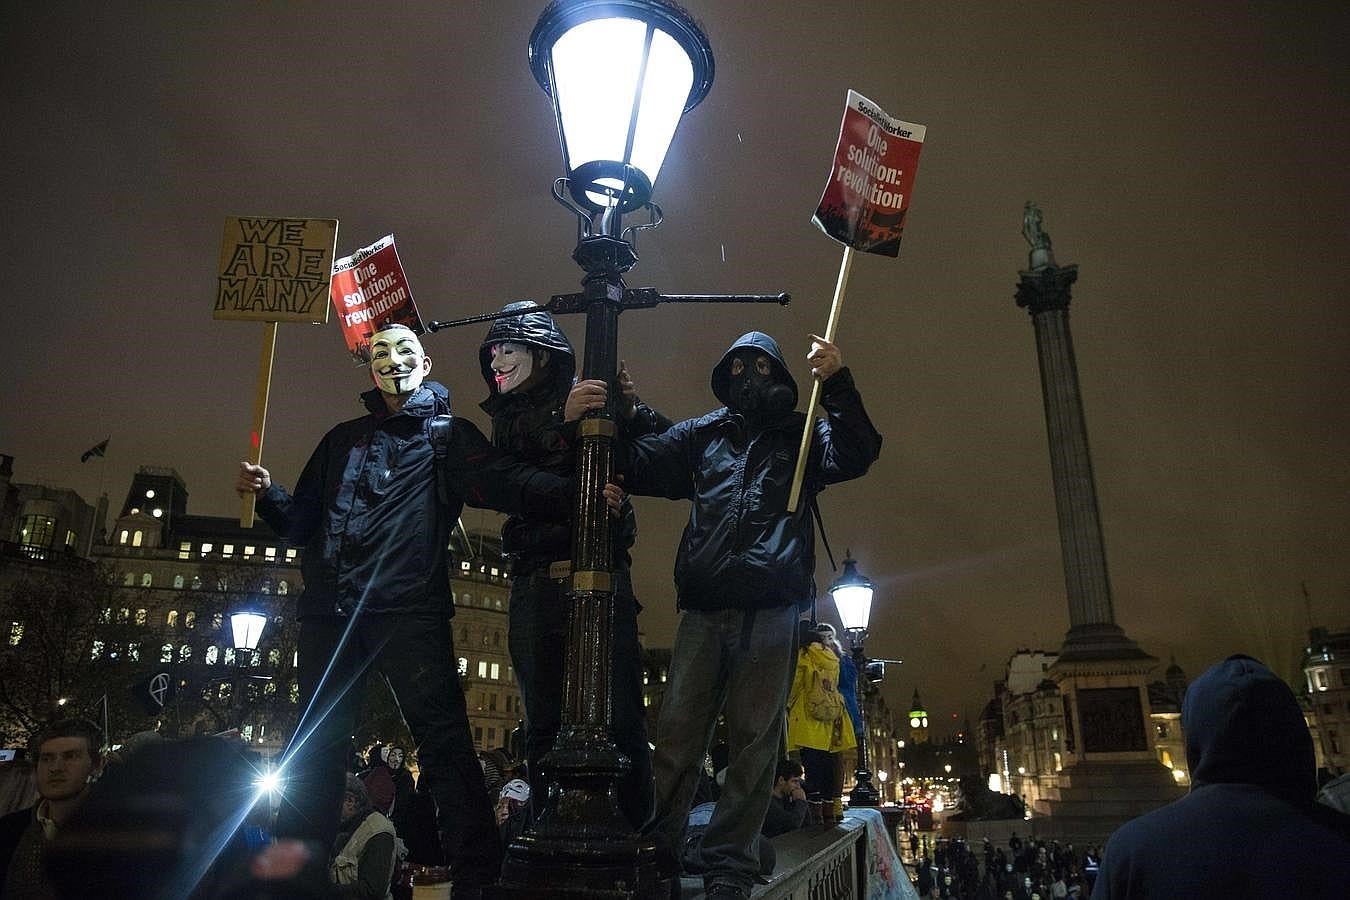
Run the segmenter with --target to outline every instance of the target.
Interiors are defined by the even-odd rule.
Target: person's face
[[[58,801],[70,799],[79,795],[85,789],[96,769],[95,762],[90,752],[87,739],[83,737],[56,737],[43,742],[39,748],[36,769],[36,781],[39,794],[45,799]]]
[[[344,820],[354,815],[357,809],[357,800],[350,794],[345,794],[342,802],[341,813],[341,818]]]
[[[371,340],[371,373],[375,384],[384,394],[399,395],[410,394],[418,388],[431,368],[431,359],[426,356],[419,339],[411,331],[400,328],[391,328],[374,333]]]
[[[499,393],[505,394],[520,387],[529,380],[534,370],[534,359],[531,349],[523,344],[508,342],[494,345],[490,348],[491,356],[490,366],[494,373],[494,377]]]
[[[781,797],[790,797],[796,789],[802,789],[802,780],[801,776],[796,776],[786,779],[779,776],[775,783],[775,793]]]
[[[404,758],[404,753],[400,748],[395,748],[390,750],[387,762],[389,768],[396,770],[402,766]]]

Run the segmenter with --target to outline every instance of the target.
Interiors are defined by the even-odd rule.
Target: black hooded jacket
[[[389,414],[379,390],[367,391],[361,398],[370,413],[331,428],[313,452],[291,494],[274,482],[258,499],[258,514],[289,544],[304,548],[301,566],[305,589],[298,602],[298,616],[350,614],[361,606],[367,613],[408,612],[451,614],[447,553],[449,530],[464,505],[555,517],[572,506],[574,482],[513,461],[493,448],[475,425],[458,417],[452,420],[447,464],[438,474],[429,433],[431,417],[449,413],[449,392],[439,383],[425,381],[396,414]],[[445,478],[455,501],[442,505],[437,492],[437,477]]]
[[[562,476],[574,474],[577,424],[564,422],[565,402],[575,380],[576,364],[573,348],[550,314],[542,310],[494,320],[480,347],[480,368],[490,395],[479,405],[492,419],[492,445],[529,464]],[[514,515],[503,525],[502,551],[514,559],[517,575],[571,557],[571,529],[568,521],[548,521],[529,515]],[[517,343],[550,353],[546,376],[528,387],[502,394],[498,391],[491,365],[491,346],[503,343]],[[665,430],[671,421],[640,402],[633,420],[616,419],[624,436],[629,437]],[[630,505],[626,505],[623,516],[616,522],[613,538],[617,565],[628,565],[627,549],[633,545],[637,525]],[[501,312],[538,308],[531,300],[509,303]]]
[[[1315,751],[1298,703],[1289,687],[1262,664],[1247,656],[1232,656],[1210,668],[1187,688],[1181,715],[1193,788],[1184,798],[1123,825],[1109,838],[1092,898],[1340,898],[1350,890],[1350,818],[1316,804]]]
[[[847,367],[822,383],[821,401],[828,418],[816,421],[800,502],[794,514],[786,508],[806,415],[792,410],[776,413],[752,428],[742,415],[728,407],[677,424],[662,434],[643,437],[631,442],[621,455],[626,489],[633,493],[694,501],[675,562],[675,580],[682,609],[772,608],[792,603],[805,605],[814,595],[814,528],[810,509],[813,497],[827,485],[863,476],[880,452],[881,438],[869,419]],[[797,388],[772,337],[753,331],[735,341],[711,374],[712,391],[724,404],[729,401],[731,357],[739,350],[762,352],[772,359],[777,377],[790,387],[795,405]]]

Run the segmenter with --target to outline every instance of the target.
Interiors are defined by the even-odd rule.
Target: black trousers
[[[427,779],[437,806],[438,827],[455,882],[466,885],[492,884],[499,874],[502,850],[482,771],[473,745],[462,686],[459,681],[449,620],[439,615],[364,614],[352,620],[339,616],[308,618],[301,621],[298,642],[298,676],[302,717],[288,751],[285,792],[277,827],[278,835],[316,840],[331,849],[335,838],[352,736],[358,721],[365,680],[373,670],[386,680],[417,746],[421,778]]]

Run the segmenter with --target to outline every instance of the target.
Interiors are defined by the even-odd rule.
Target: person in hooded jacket
[[[1192,785],[1186,797],[1122,825],[1109,838],[1091,896],[1096,900],[1131,898],[1342,898],[1350,885],[1350,818],[1317,804],[1314,746],[1298,703],[1289,686],[1257,660],[1237,654],[1211,667],[1190,685],[1183,700],[1181,718]]]
[[[822,384],[821,402],[828,417],[814,421],[801,499],[795,513],[786,509],[806,415],[795,411],[798,390],[776,342],[766,334],[751,331],[735,341],[711,372],[712,392],[724,407],[619,447],[626,489],[632,493],[693,501],[673,573],[681,612],[660,719],[655,757],[656,811],[646,830],[655,837],[661,866],[668,875],[676,860],[699,772],[718,715],[724,712],[728,728],[729,762],[724,785],[701,844],[708,898],[746,898],[760,866],[756,844],[771,792],[781,737],[783,712],[796,661],[798,615],[814,595],[814,532],[811,509],[816,494],[829,484],[863,476],[880,451],[881,437],[873,426],[836,345],[814,335],[807,359]]]
[[[604,407],[608,394],[606,382],[594,379],[575,382],[576,366],[574,349],[551,315],[529,300],[504,306],[502,313],[518,313],[495,319],[480,347],[480,368],[490,393],[480,407],[491,416],[493,446],[546,471],[564,475],[574,472],[578,422],[586,412]],[[521,514],[511,516],[502,528],[502,552],[511,559],[508,645],[524,708],[525,747],[530,777],[532,816],[548,794],[548,773],[541,763],[561,729],[572,533],[570,523]],[[631,503],[626,502],[612,519],[613,651],[611,674],[611,738],[632,764],[617,786],[619,806],[634,829],[640,829],[650,815],[652,802],[650,751],[646,731],[637,615],[640,608],[631,587],[629,551],[637,530]],[[665,430],[672,423],[639,401],[625,367],[617,374],[622,396],[615,417],[623,437],[634,437]]]
[[[441,384],[424,380],[432,365],[415,332],[403,325],[387,325],[371,336],[371,376],[376,386],[361,397],[368,414],[333,427],[318,444],[290,494],[272,481],[267,469],[241,462],[236,490],[257,495],[259,516],[289,544],[302,547],[304,590],[298,601],[298,676],[302,717],[292,741],[296,755],[288,764],[286,793],[277,825],[278,834],[332,846],[344,784],[344,773],[366,675],[375,668],[389,684],[417,746],[422,773],[432,776],[441,833],[459,897],[473,897],[499,873],[502,850],[473,744],[453,649],[447,552],[448,535],[464,504],[542,516],[570,508],[576,490],[573,481],[527,466],[495,450],[472,423],[450,415],[449,393]]]

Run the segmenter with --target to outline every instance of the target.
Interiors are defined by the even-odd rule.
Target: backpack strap
[[[449,461],[453,416],[449,414],[439,414],[428,419],[427,430],[428,437],[433,450],[438,500],[444,505],[451,506],[452,494],[446,469]]]

